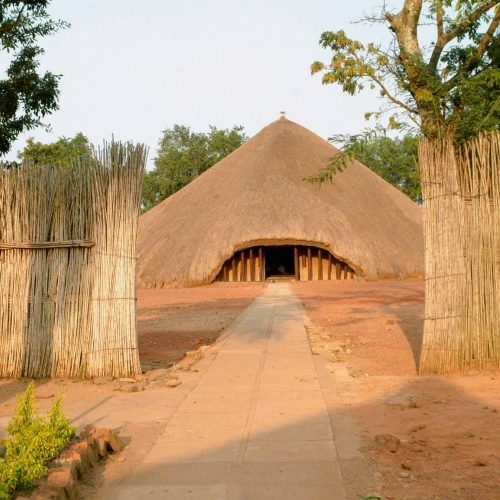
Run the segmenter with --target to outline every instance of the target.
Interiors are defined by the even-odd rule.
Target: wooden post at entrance
[[[332,278],[332,256],[330,252],[328,254],[328,280],[331,280]]]
[[[298,281],[300,281],[300,266],[299,251],[297,246],[295,246],[294,249],[294,259],[295,275],[295,279]]]
[[[252,248],[251,247],[249,251],[250,269],[250,281],[255,281],[255,261]]]
[[[240,281],[246,281],[246,267],[245,252],[243,249],[241,252],[241,260]]]
[[[323,272],[322,257],[322,253],[321,249],[318,248],[318,280],[323,280]]]
[[[260,247],[259,250],[260,270],[261,275],[260,278],[263,283],[266,279],[265,262],[265,254],[262,247]]]
[[[344,266],[344,280],[346,280],[347,279],[348,271],[347,265],[344,262],[343,268]]]
[[[223,266],[223,281],[228,281],[228,274],[227,263],[224,263]]]
[[[336,279],[339,280],[341,279],[341,265],[340,261],[336,261],[335,265],[336,269]]]
[[[313,276],[312,264],[312,260],[311,247],[307,247],[307,264],[308,280],[312,280]]]
[[[264,248],[263,250],[263,272],[262,270],[263,276],[263,281],[266,281],[267,276],[266,269],[266,254]]]
[[[237,266],[236,255],[235,253],[232,257],[231,261],[232,271],[232,281],[234,282],[238,281],[237,270]]]

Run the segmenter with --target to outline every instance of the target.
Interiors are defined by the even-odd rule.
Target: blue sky
[[[25,134],[16,142],[9,157],[13,158],[29,136],[47,142],[82,131],[95,143],[111,137],[145,143],[150,146],[150,158],[154,157],[161,131],[178,123],[202,132],[211,125],[224,128],[242,124],[249,135],[254,134],[285,110],[288,117],[326,138],[335,133],[353,133],[365,127],[364,112],[377,109],[379,103],[376,95],[369,93],[354,97],[344,94],[336,86],[322,86],[319,76],[311,77],[308,66],[316,59],[327,59],[329,54],[319,47],[318,40],[322,31],[343,29],[360,40],[379,40],[388,36],[385,28],[350,23],[382,2],[362,0],[166,0],[53,0],[50,7],[52,15],[70,22],[72,27],[42,42],[47,52],[41,66],[62,75],[60,109],[48,119],[53,130],[49,133],[38,130]]]

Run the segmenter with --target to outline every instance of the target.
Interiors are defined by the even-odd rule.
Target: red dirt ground
[[[372,457],[380,474],[377,492],[383,499],[442,500],[500,500],[500,397],[498,372],[471,373],[451,376],[417,376],[416,369],[423,322],[423,283],[418,281],[364,283],[346,282],[304,282],[292,284],[292,288],[302,301],[313,324],[321,333],[312,342],[319,347],[324,343],[337,345],[334,353],[322,352],[330,360],[346,412],[354,421],[365,442],[364,451]],[[139,324],[141,356],[145,369],[170,365],[182,357],[185,352],[211,342],[241,313],[262,290],[262,284],[216,284],[206,287],[183,289],[139,290]],[[42,383],[39,390],[45,394],[66,393],[65,408],[85,400],[94,405],[97,390],[103,395],[112,394],[113,386],[96,386],[91,383]],[[25,389],[25,382],[0,381],[0,417],[11,415],[14,408],[13,395]],[[401,444],[395,454],[373,444],[376,434],[390,434],[400,439]],[[135,429],[137,442],[142,442],[141,429]],[[359,481],[353,476],[348,481],[355,487]],[[39,404],[44,407],[50,400],[42,399]]]
[[[500,397],[498,372],[471,372],[464,375],[440,376],[417,376],[416,371],[423,320],[423,283],[418,281],[364,283],[348,282],[295,283],[292,289],[301,299],[312,322],[323,331],[323,338],[334,340],[344,347],[330,360],[347,369],[351,377],[339,378],[340,390],[345,396],[346,411],[354,418],[363,433],[366,452],[373,457],[381,476],[379,494],[388,499],[499,500],[500,493]],[[376,434],[390,434],[402,440],[399,448],[394,454],[373,443]]]
[[[229,326],[263,289],[263,285],[242,283],[236,284],[217,283],[212,285],[194,288],[162,289],[148,289],[138,290],[139,347],[142,366],[145,370],[170,366],[183,357],[186,352],[196,350],[201,346],[213,343],[222,331]]]

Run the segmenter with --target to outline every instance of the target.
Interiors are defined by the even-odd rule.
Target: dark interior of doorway
[[[272,277],[291,277],[295,276],[294,250],[294,246],[270,246],[265,248],[265,275],[266,279]]]

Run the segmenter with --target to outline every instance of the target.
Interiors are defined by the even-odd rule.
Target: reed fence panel
[[[30,165],[0,170],[0,377],[54,377],[131,376],[140,372],[135,311],[135,246],[141,189],[147,152],[142,145],[111,143],[96,152],[95,157],[84,164],[77,160],[64,167]]]
[[[420,373],[443,373],[500,366],[500,139],[500,132],[491,132],[480,136],[459,149],[455,148],[449,139],[441,141],[422,141],[419,147],[419,161],[421,172],[424,203],[424,219],[426,274],[426,298],[423,342],[419,366]]]

